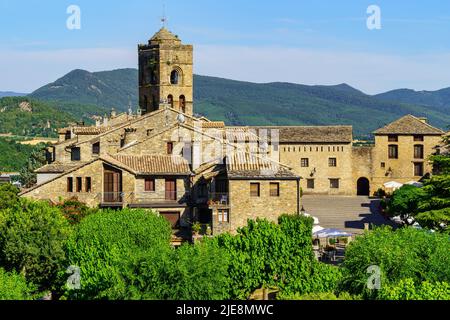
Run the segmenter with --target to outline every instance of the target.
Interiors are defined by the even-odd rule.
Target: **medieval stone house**
[[[211,226],[213,233],[232,232],[246,224],[247,219],[261,217],[274,220],[282,213],[300,213],[302,189],[304,194],[369,195],[389,181],[405,182],[420,179],[431,171],[426,159],[441,142],[443,132],[427,124],[425,120],[409,115],[375,132],[375,145],[363,147],[354,146],[352,126],[286,127],[228,127],[223,123],[193,116],[193,46],[182,44],[179,38],[163,28],[144,45],[139,45],[139,93],[140,109],[137,115],[112,113],[101,121],[99,117],[95,126],[76,126],[59,130],[59,142],[48,150],[48,164],[37,170],[38,184],[21,194],[25,197],[54,201],[75,197],[92,207],[117,208],[124,207],[154,209],[167,218],[175,228],[189,227],[195,221]]]

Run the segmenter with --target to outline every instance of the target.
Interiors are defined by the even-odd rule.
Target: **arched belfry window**
[[[184,95],[181,95],[179,98],[179,108],[181,112],[186,113],[186,99]]]
[[[173,96],[171,95],[169,95],[168,98],[168,103],[173,109],[174,101]]]
[[[179,83],[180,78],[180,74],[178,70],[173,70],[171,73],[171,78],[170,78],[172,86],[173,85],[178,85]]]

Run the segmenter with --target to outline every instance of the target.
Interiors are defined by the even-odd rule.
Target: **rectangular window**
[[[86,193],[90,193],[92,190],[92,181],[91,177],[86,177],[85,182],[85,191]]]
[[[307,189],[314,189],[315,187],[315,180],[313,179],[307,179]]]
[[[417,159],[424,159],[424,146],[422,145],[415,145],[414,148],[414,158]]]
[[[260,197],[260,183],[251,183],[250,186],[250,193],[251,197]]]
[[[70,140],[71,138],[71,131],[66,131],[65,136],[65,140]]]
[[[414,163],[414,176],[419,177],[423,177],[424,175],[424,164],[422,163]]]
[[[381,163],[381,168],[384,169],[386,168],[386,163],[384,162]]]
[[[391,142],[398,142],[398,135],[389,135],[388,137],[388,141]]]
[[[280,184],[278,183],[270,183],[270,196],[275,197],[279,197],[280,195]]]
[[[95,155],[99,155],[100,153],[100,142],[96,142],[98,143],[94,143],[92,146],[92,153]]]
[[[75,147],[71,149],[71,161],[80,161],[81,159],[81,151],[79,147]]]
[[[329,167],[337,167],[337,159],[335,158],[329,158]]]
[[[221,209],[219,210],[218,211],[218,221],[222,223],[228,223],[229,221],[229,210]]]
[[[339,185],[340,182],[339,179],[330,179],[330,188],[333,189],[339,189],[340,186]]]
[[[169,201],[176,201],[177,199],[177,181],[174,179],[166,179],[165,184],[165,199]]]
[[[71,177],[67,178],[67,191],[68,193],[72,193],[73,191],[73,179],[74,178]]]
[[[173,153],[173,142],[168,142],[167,145],[167,153],[168,155],[172,155]]]
[[[302,158],[301,161],[301,167],[302,167],[306,168],[309,167],[309,158]]]
[[[146,178],[145,181],[145,192],[155,192],[155,179],[151,178]]]
[[[424,136],[422,135],[415,135],[414,137],[414,141],[417,142],[423,142],[424,140]]]
[[[82,179],[81,177],[77,177],[76,180],[76,191],[77,193],[81,193],[82,191]]]
[[[389,145],[388,150],[388,155],[389,159],[398,159],[399,156],[398,151],[398,145]]]

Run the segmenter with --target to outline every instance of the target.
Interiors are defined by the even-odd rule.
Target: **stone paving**
[[[307,213],[318,218],[320,222],[320,226],[324,228],[335,228],[356,234],[363,233],[365,223],[376,225],[394,225],[391,221],[384,218],[379,212],[379,206],[380,200],[366,197],[325,196],[311,195],[305,195],[302,199],[302,203]]]

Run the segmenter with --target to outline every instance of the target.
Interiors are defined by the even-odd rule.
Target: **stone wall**
[[[294,214],[298,212],[298,189],[296,180],[256,180],[252,181],[244,180],[229,180],[230,221],[230,230],[234,232],[239,228],[247,225],[247,220],[250,219],[254,220],[258,218],[264,218],[276,222],[279,216],[283,214]],[[251,197],[250,192],[250,182],[260,183],[260,197]],[[280,196],[276,197],[270,196],[270,182],[276,182],[280,184]]]
[[[279,148],[280,162],[293,168],[294,172],[302,177],[301,186],[304,194],[322,194],[345,195],[350,195],[354,194],[354,185],[352,173],[352,148],[351,144],[281,144]],[[339,189],[333,189],[330,186],[330,179],[339,179]],[[329,167],[329,158],[336,158],[337,162],[337,167]],[[301,167],[301,158],[307,158],[309,161],[309,167]],[[307,179],[314,179],[314,189],[307,188]]]
[[[374,189],[383,188],[383,184],[390,181],[396,181],[402,183],[406,183],[410,181],[416,181],[422,178],[414,175],[414,163],[424,163],[424,173],[431,173],[432,168],[427,158],[435,152],[435,148],[442,140],[442,136],[424,136],[424,142],[414,141],[414,135],[402,135],[398,136],[398,142],[388,142],[388,135],[377,135],[375,138],[375,146],[373,149],[373,175],[372,180]],[[424,159],[414,159],[414,145],[424,145]],[[388,154],[388,145],[398,145],[398,159],[389,159]],[[381,166],[384,162],[384,168]]]

